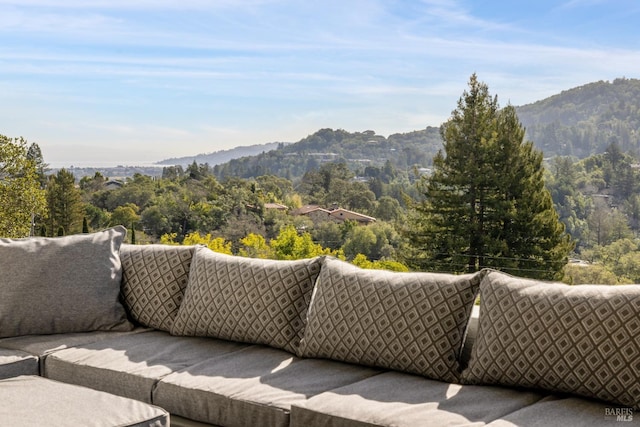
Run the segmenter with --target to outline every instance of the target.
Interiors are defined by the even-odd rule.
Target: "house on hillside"
[[[264,209],[267,210],[287,211],[288,209],[289,208],[285,205],[277,203],[265,203],[264,205]]]
[[[318,223],[330,220],[329,213],[330,215],[330,211],[319,206],[315,205],[306,205],[292,212],[293,215],[306,216],[310,218],[314,223]]]
[[[108,181],[104,183],[104,188],[107,190],[115,190],[120,188],[123,187],[124,183],[122,181],[114,180],[108,180]]]
[[[332,221],[340,223],[349,220],[356,222],[363,225],[369,224],[376,221],[376,219],[372,217],[356,212],[341,208],[326,209],[316,205],[306,205],[293,212],[294,215],[301,215],[309,217],[314,223],[317,223],[325,221]]]
[[[339,222],[343,222],[348,220],[355,221],[361,224],[365,225],[376,221],[376,219],[372,217],[356,212],[341,208],[337,208],[329,211],[329,214],[332,220]]]

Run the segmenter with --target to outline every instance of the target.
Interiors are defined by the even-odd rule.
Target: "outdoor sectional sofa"
[[[291,261],[261,260],[218,254],[200,246],[122,245],[126,229],[118,227],[90,234],[55,238],[0,239],[0,380],[0,394],[40,376],[56,384],[74,385],[75,400],[82,400],[82,390],[149,404],[170,413],[171,425],[266,426],[500,426],[605,425],[619,421],[639,422],[633,411],[640,409],[640,286],[570,286],[524,279],[487,269],[476,274],[397,273],[362,269],[330,257]],[[0,401],[0,413],[44,410],[23,398],[15,409]],[[63,414],[66,400],[52,392],[51,399]],[[97,419],[95,425],[109,425],[109,420]],[[146,425],[169,425],[166,420]],[[479,294],[481,306],[474,306]]]

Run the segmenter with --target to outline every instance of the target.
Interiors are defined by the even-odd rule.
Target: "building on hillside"
[[[366,225],[376,221],[376,219],[372,217],[356,212],[341,208],[326,209],[316,205],[306,205],[293,212],[294,215],[301,215],[309,217],[314,223],[317,223],[325,221],[332,221],[341,223],[348,220],[354,221],[360,224]]]
[[[292,213],[295,215],[306,216],[310,218],[314,223],[318,223],[330,220],[329,213],[330,215],[330,211],[319,206],[315,205],[306,205],[296,210]]]
[[[360,224],[369,224],[376,221],[376,219],[372,217],[356,212],[341,208],[337,208],[329,211],[329,214],[332,220],[339,222],[343,222],[349,220],[358,222]]]
[[[104,188],[107,190],[115,190],[120,188],[123,187],[124,183],[122,181],[114,180],[113,179],[104,183]]]
[[[266,210],[270,210],[287,211],[288,209],[289,208],[285,205],[277,203],[265,203],[264,205],[264,209]]]

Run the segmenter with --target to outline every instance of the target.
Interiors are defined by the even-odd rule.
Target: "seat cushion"
[[[132,318],[141,325],[169,332],[172,326],[184,296],[184,292],[188,282],[190,266],[195,246],[147,245],[135,245],[123,244],[120,253],[123,269],[122,288],[123,302]]]
[[[481,302],[478,331],[468,368],[464,372],[462,380],[471,384],[491,384],[542,389],[553,392],[570,393],[640,409],[640,285],[613,286],[597,285],[572,286],[519,278],[492,270],[484,278],[480,286]]]
[[[542,394],[487,386],[474,386],[451,384],[432,380],[418,376],[395,372],[387,372],[359,382],[329,391],[310,398],[302,404],[295,404],[291,411],[291,427],[411,427],[427,425],[435,427],[442,426],[480,426],[535,403],[543,398]]]
[[[638,419],[634,417],[633,409],[613,406],[602,402],[574,397],[559,398],[553,395],[531,405],[523,408],[489,423],[486,427],[518,427],[522,426],[533,427],[564,426],[599,427],[610,425],[626,425],[638,425]]]
[[[169,415],[165,410],[144,403],[73,385],[56,382],[39,377],[21,376],[0,381],[0,419],[3,426],[84,426],[107,427],[169,427]]]
[[[38,358],[30,354],[15,350],[4,349],[0,348],[0,379],[2,379],[24,375],[39,375]]]
[[[326,258],[316,284],[308,314],[307,324],[299,352],[301,357],[319,357],[419,374],[431,378],[451,382],[457,381],[461,372],[459,360],[463,341],[480,281],[480,274],[459,275],[427,273],[402,273],[374,270],[365,270],[337,259]]]
[[[48,378],[92,388],[150,403],[152,389],[161,378],[212,357],[237,351],[247,345],[213,339],[186,337],[175,337],[163,331],[153,331],[132,335],[126,335],[112,339],[75,347],[53,353],[45,359],[44,374]]]
[[[199,421],[217,425],[234,426],[288,427],[291,405],[301,403],[310,397],[328,390],[361,380],[379,373],[374,369],[323,360],[300,359],[284,351],[262,346],[252,346],[235,353],[209,360],[163,378],[158,384],[153,394],[153,402],[172,413]]]
[[[0,313],[0,338],[33,334],[50,334],[107,330],[116,331],[130,330],[132,326],[119,299],[122,270],[118,251],[126,233],[125,227],[120,226],[100,232],[54,238],[0,239]]]
[[[205,336],[243,342],[268,345],[295,353],[302,337],[306,315],[316,277],[319,273],[322,260],[318,258],[289,261],[255,259],[216,253],[205,247],[196,247],[185,297],[171,331],[173,335],[192,336]]]
[[[56,334],[48,335],[29,335],[14,337],[0,339],[0,347],[24,352],[36,357],[39,361],[41,373],[44,369],[44,361],[49,354],[54,352],[76,346],[89,344],[122,336],[123,335],[135,334],[148,331],[150,329],[142,328],[137,328],[131,331],[121,332],[100,331],[81,333]]]
[[[103,331],[72,333],[44,335],[29,335],[14,337],[0,339],[0,347],[10,349],[19,350],[39,357],[43,357],[53,352],[76,346],[84,345],[128,335],[140,333],[149,332],[149,328],[136,328],[132,330],[124,332],[115,332]]]

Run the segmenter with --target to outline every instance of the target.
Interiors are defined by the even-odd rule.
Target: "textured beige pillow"
[[[540,389],[578,394],[640,409],[640,285],[613,286],[597,285],[574,286],[523,279],[492,271],[485,276],[480,286],[481,304],[478,333],[468,367],[463,374],[463,381],[472,384],[496,384]]]
[[[480,280],[480,275],[456,275],[429,273],[399,273],[376,270],[365,270],[336,259],[326,258],[319,276],[309,310],[305,332],[299,351],[300,357],[319,357],[419,374],[430,378],[453,382],[458,379],[460,372],[459,357],[468,322]]]
[[[100,330],[123,331],[130,330],[132,326],[119,299],[122,270],[118,252],[126,232],[125,227],[118,227],[90,234],[82,234],[51,238],[36,237],[20,239],[0,239],[0,337],[39,334],[52,334]]]
[[[295,353],[303,332],[305,318],[314,284],[321,267],[321,258],[290,261],[282,261],[247,258],[216,253],[205,247],[196,247],[185,297],[171,331],[174,335],[197,336],[208,336],[235,341],[269,345]]]
[[[166,331],[170,331],[181,304],[188,281],[190,266],[195,247],[191,246],[147,245],[126,245],[121,246],[120,255],[123,268],[122,289],[123,301],[131,316],[134,320],[144,326]]]

